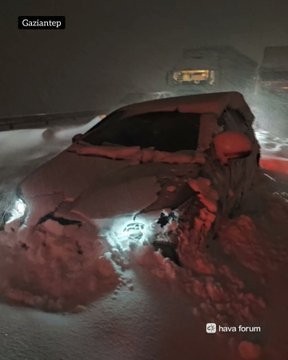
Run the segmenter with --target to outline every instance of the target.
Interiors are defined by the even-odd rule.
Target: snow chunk
[[[150,272],[157,277],[168,280],[176,280],[177,267],[173,262],[168,259],[163,257],[160,251],[156,251],[150,246],[144,246],[141,248],[137,248],[133,255],[137,263],[146,268],[149,268]]]
[[[92,146],[75,144],[75,145],[71,147],[70,151],[75,152],[80,155],[88,155],[104,157],[112,159],[125,160],[130,160],[134,163],[141,163],[154,162],[158,163],[181,164],[186,164],[193,163],[202,164],[205,162],[205,158],[203,154],[191,152],[174,152],[174,153],[162,151],[155,150],[151,148],[142,149],[138,146],[127,147],[123,146],[105,146],[107,145],[99,146]]]
[[[217,193],[211,186],[211,182],[208,178],[201,178],[193,179],[192,179],[188,181],[189,186],[198,194],[198,197],[202,204],[211,212],[216,213],[217,211],[217,201],[219,197]]]
[[[172,192],[171,193],[176,191],[176,186],[170,185],[166,187],[166,189],[168,192]]]
[[[82,155],[93,155],[105,157],[113,159],[129,159],[134,158],[134,157],[139,155],[140,147],[138,146],[125,147],[119,146],[88,146],[76,144],[75,149],[77,154]]]
[[[16,231],[21,225],[21,219],[13,219],[15,220],[10,221],[6,223],[5,223],[4,227],[4,231],[7,232],[7,233]]]
[[[48,219],[50,220],[46,220],[43,224],[43,228],[44,227],[46,231],[52,233],[53,235],[60,236],[64,234],[64,226],[62,225],[58,222],[54,220]]]
[[[241,356],[244,359],[250,360],[255,359],[259,359],[261,354],[261,347],[258,345],[248,341],[242,341],[239,345],[238,349]]]
[[[71,311],[80,304],[85,305],[93,301],[101,295],[114,289],[119,282],[119,273],[112,260],[105,256],[106,247],[94,226],[87,223],[79,227],[74,225],[62,226],[56,221],[48,220],[31,229],[23,228],[16,233],[10,233],[0,232],[0,294],[9,301],[27,305],[51,311]],[[66,228],[72,228],[68,238],[65,232]]]
[[[267,256],[267,249],[265,249],[265,243],[263,237],[259,232],[251,218],[245,215],[242,215],[236,219],[231,220],[227,225],[221,229],[220,235],[219,239],[224,252],[234,257],[245,267],[259,274],[265,274],[269,268],[270,272],[273,268],[273,262]]]

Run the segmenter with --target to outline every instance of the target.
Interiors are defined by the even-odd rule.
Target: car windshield
[[[141,114],[128,117],[124,117],[122,112],[119,117],[116,113],[110,115],[84,135],[83,140],[93,145],[98,145],[113,144],[125,146],[139,146],[142,148],[154,147],[156,150],[172,152],[183,150],[196,150],[198,145],[198,141],[200,121],[200,114],[186,113],[176,112],[154,112]]]

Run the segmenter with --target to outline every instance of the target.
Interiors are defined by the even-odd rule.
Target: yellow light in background
[[[209,84],[213,84],[215,79],[215,74],[214,70],[202,69],[184,69],[186,70],[175,71],[172,76],[174,80],[180,83],[183,82],[190,82],[196,84],[198,84],[202,82],[209,82]]]

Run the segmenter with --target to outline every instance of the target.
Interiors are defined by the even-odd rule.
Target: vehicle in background
[[[213,85],[215,82],[215,70],[209,69],[192,69],[187,68],[183,69],[175,70],[171,73],[171,79],[168,80],[170,80],[172,84],[195,84],[197,85],[202,84],[206,84]]]
[[[288,134],[288,125],[287,121],[288,113],[288,104],[287,100],[288,94],[288,46],[272,46],[264,48],[263,58],[258,70],[255,86],[253,105],[256,107],[253,110],[258,120],[257,124],[260,129],[270,132],[272,136],[277,136],[281,138],[287,138]]]
[[[262,62],[258,69],[258,73],[256,86],[257,88],[257,92],[270,92],[279,95],[288,95],[288,46],[271,46],[271,47],[265,47]]]
[[[227,46],[217,46],[213,47],[197,47],[184,50],[180,61],[167,73],[167,82],[178,95],[189,93],[208,93],[214,91],[238,91],[247,94],[254,89],[254,82],[256,75],[257,64],[248,57],[244,55],[234,48]]]
[[[120,251],[126,251],[131,247],[149,243],[180,265],[192,268],[198,264],[191,262],[191,253],[200,255],[201,251],[206,249],[207,242],[217,231],[219,220],[224,216],[231,216],[252,187],[259,160],[259,147],[252,128],[254,116],[240,93],[232,92],[179,97],[149,101],[120,108],[109,115],[76,140],[71,146],[28,176],[19,185],[14,204],[10,208],[10,218],[6,217],[5,232],[20,233],[22,246],[29,249],[31,242],[39,247],[46,246],[54,239],[69,241],[76,255],[89,250],[80,246],[79,239],[84,236],[93,240],[93,246],[116,248]],[[41,235],[42,243],[33,241],[33,237]]]

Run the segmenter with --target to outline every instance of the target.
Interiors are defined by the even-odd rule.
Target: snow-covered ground
[[[166,260],[147,246],[132,251],[128,254],[110,253],[112,268],[106,267],[105,277],[116,281],[100,284],[98,289],[100,297],[86,308],[81,302],[73,308],[75,313],[48,313],[31,308],[0,304],[0,360],[88,359],[111,360],[117,359],[170,360],[180,359],[221,360],[260,359],[265,360],[288,360],[288,337],[286,327],[288,320],[288,237],[287,232],[288,205],[286,195],[288,191],[288,178],[272,179],[268,176],[259,175],[254,192],[248,198],[242,210],[235,218],[223,221],[219,236],[208,244],[205,252],[197,259],[190,258],[197,263],[197,271],[187,271]],[[0,134],[1,189],[4,196],[24,176],[68,145],[73,134],[84,130],[72,128],[51,130],[20,130]],[[279,148],[280,139],[270,138],[268,133],[258,131],[258,137],[264,148],[262,152],[265,166],[265,157],[275,157],[285,163],[287,157],[287,142],[283,141]],[[4,267],[7,239],[1,234],[1,285],[16,287],[17,283],[25,283],[25,274],[17,272],[18,266]],[[26,292],[14,292],[14,300],[22,299],[33,306],[41,304],[41,299],[30,298],[28,288]],[[65,287],[63,277],[55,278],[48,276],[43,270],[43,279],[59,286]],[[206,323],[217,323],[217,335],[206,333]],[[248,327],[240,330],[239,325]],[[63,256],[70,256],[68,250]]]
[[[271,135],[268,131],[259,129],[256,132],[257,137],[261,145],[263,155],[268,156],[272,156],[286,158],[288,157],[288,138],[282,138],[275,136]]]

